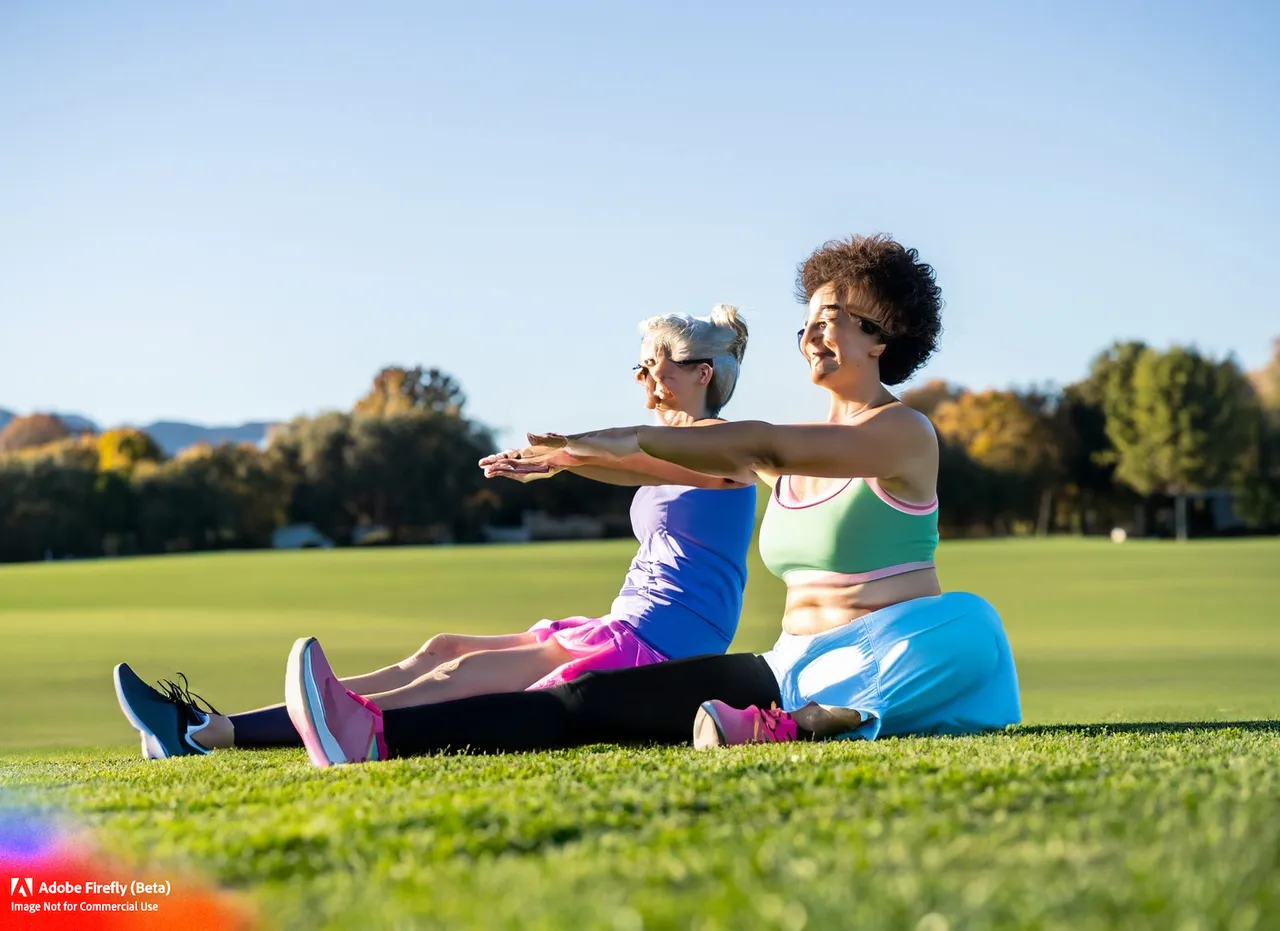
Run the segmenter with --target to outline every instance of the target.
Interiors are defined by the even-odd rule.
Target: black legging
[[[752,705],[764,708],[781,701],[778,685],[769,666],[756,653],[702,656],[627,669],[585,674],[561,686],[548,689],[487,695],[384,711],[385,739],[391,756],[411,756],[443,751],[493,753],[565,748],[595,743],[641,743],[682,744],[690,742],[698,705],[715,698],[739,709]]]
[[[303,742],[295,729],[284,704],[228,716],[233,728],[233,742],[236,747],[246,749],[260,749],[303,746]]]
[[[440,751],[507,752],[562,748],[595,743],[687,743],[691,739],[693,721],[700,703],[717,698],[738,709],[753,705],[764,708],[781,701],[777,683],[768,665],[756,653],[702,656],[621,670],[585,674],[566,684],[550,689],[495,694],[384,711],[385,736],[391,755],[410,756]],[[282,705],[231,716],[237,748],[299,747],[303,744]]]

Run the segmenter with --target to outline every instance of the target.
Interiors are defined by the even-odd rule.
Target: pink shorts
[[[572,660],[560,666],[531,686],[527,690],[548,688],[563,684],[587,672],[636,667],[664,661],[666,657],[644,643],[627,624],[615,618],[570,617],[558,620],[542,620],[529,629],[540,644],[553,636],[562,648],[572,656]]]

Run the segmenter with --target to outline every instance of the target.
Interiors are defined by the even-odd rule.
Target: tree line
[[[392,544],[478,541],[485,524],[518,524],[526,510],[560,516],[581,513],[625,515],[632,490],[568,476],[559,481],[522,484],[485,480],[475,462],[497,449],[490,429],[466,415],[464,391],[452,377],[437,369],[390,367],[378,373],[369,391],[350,411],[335,411],[277,426],[262,448],[249,444],[196,445],[168,458],[148,434],[130,427],[76,436],[59,419],[43,413],[14,419],[0,433],[0,561],[271,547],[276,530],[289,524],[308,523],[340,545],[353,541],[359,528],[379,528],[375,539]],[[625,522],[612,525],[625,533]]]
[[[264,446],[199,445],[167,458],[147,433],[127,428],[76,436],[54,416],[15,417],[0,433],[0,561],[268,547],[281,526],[307,522],[341,545],[356,539],[361,528],[378,527],[382,541],[395,544],[479,541],[486,525],[516,525],[527,511],[603,517],[615,533],[626,533],[631,489],[568,477],[526,484],[486,481],[474,463],[497,448],[491,430],[468,415],[461,385],[439,369],[389,367],[378,373],[366,395],[349,410],[296,419],[273,430]],[[1117,343],[1095,357],[1085,378],[1062,389],[974,391],[936,380],[907,392],[902,399],[931,418],[941,439],[940,527],[945,536],[1107,532],[1118,525],[1140,533],[1214,531],[1205,493],[1227,494],[1242,528],[1280,530],[1280,346],[1264,369],[1247,376],[1233,359],[1214,359],[1187,347],[1158,350],[1137,342]]]
[[[1211,495],[1228,500],[1240,530],[1268,531],[1280,528],[1280,338],[1266,367],[1247,375],[1232,358],[1215,359],[1183,346],[1161,351],[1140,342],[1116,343],[1095,357],[1085,378],[1058,390],[970,391],[935,381],[906,393],[903,400],[930,416],[942,441],[939,495],[945,520],[952,534],[1027,532],[1100,533],[1118,526],[1145,532],[1214,532]]]

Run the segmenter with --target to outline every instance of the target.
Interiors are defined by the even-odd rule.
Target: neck
[[[679,426],[705,419],[710,416],[705,407],[697,411],[682,409],[656,408],[656,413],[659,420],[666,426]]]
[[[877,381],[872,385],[857,385],[846,391],[831,391],[829,421],[834,423],[851,421],[869,410],[882,406],[896,399],[882,384]]]

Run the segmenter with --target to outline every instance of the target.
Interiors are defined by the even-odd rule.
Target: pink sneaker
[[[313,764],[317,767],[385,759],[387,754],[383,733],[382,713],[373,702],[347,690],[332,671],[317,640],[313,638],[302,638],[295,642],[288,660],[285,686],[286,704],[290,719],[301,737]]]
[[[753,705],[745,709],[736,709],[720,701],[713,700],[702,704],[695,718],[693,737],[694,747],[698,749],[756,742],[789,742],[797,739],[797,725],[792,715],[777,708],[776,703],[766,710],[762,710]]]

